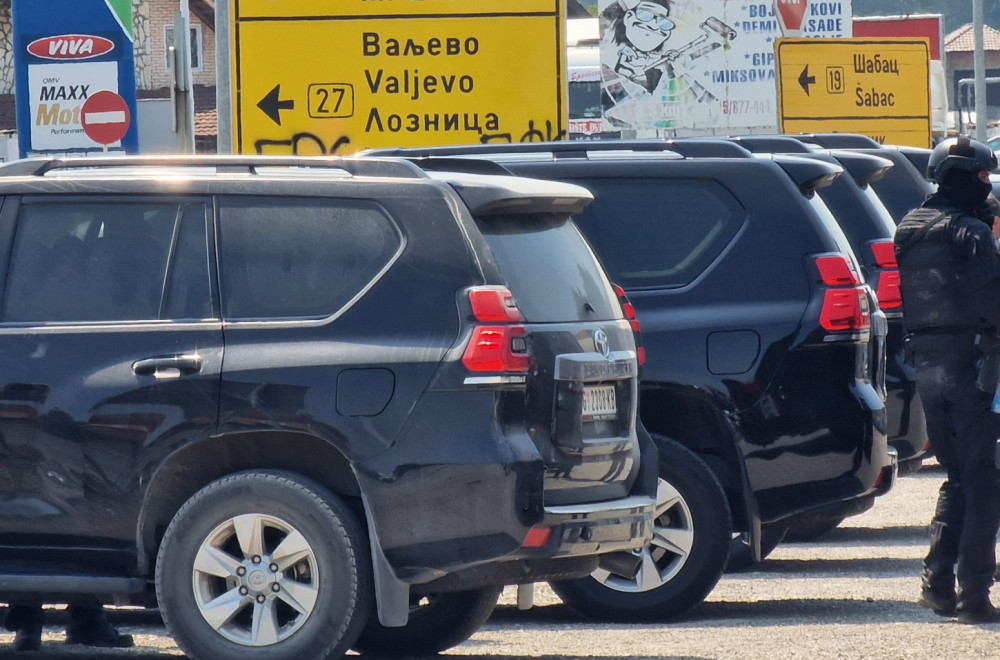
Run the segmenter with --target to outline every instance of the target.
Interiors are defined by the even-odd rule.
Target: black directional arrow
[[[806,65],[798,78],[798,82],[803,89],[807,95],[810,95],[809,85],[815,84],[816,80],[815,76],[810,76],[808,73],[808,65]]]
[[[294,109],[294,100],[280,100],[280,84],[278,84],[262,99],[258,102],[257,107],[261,109],[264,113],[278,125],[281,126],[280,110],[289,109]]]

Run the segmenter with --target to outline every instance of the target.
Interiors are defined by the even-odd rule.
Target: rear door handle
[[[133,362],[132,367],[134,373],[138,375],[151,375],[159,379],[165,379],[174,378],[199,372],[202,364],[202,360],[199,354],[189,354],[173,356],[141,359]]]

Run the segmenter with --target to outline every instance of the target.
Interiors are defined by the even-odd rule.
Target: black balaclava
[[[988,197],[992,191],[992,185],[988,182],[979,181],[978,172],[961,169],[953,169],[948,171],[939,186],[937,195],[949,204],[964,209],[977,211],[985,205]]]
[[[1000,217],[1000,200],[992,192],[987,196],[987,200],[978,212],[978,216],[983,222],[992,227]]]

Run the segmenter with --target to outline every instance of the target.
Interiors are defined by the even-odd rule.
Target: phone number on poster
[[[771,113],[771,102],[768,100],[723,100],[720,102],[723,115],[737,115]]]

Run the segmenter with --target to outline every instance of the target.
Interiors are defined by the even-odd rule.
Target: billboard
[[[598,5],[601,28],[602,103],[604,116],[612,126],[622,129],[712,133],[741,132],[754,129],[775,130],[777,118],[774,42],[782,35],[782,25],[771,3],[728,0],[600,0]],[[803,6],[799,32],[804,38],[851,36],[851,1],[827,2],[801,0]]]
[[[232,118],[234,151],[241,153],[314,155],[346,154],[373,147],[552,140],[566,137],[565,0],[506,0],[501,6],[476,0],[428,0],[397,2],[338,0],[332,13],[329,0],[228,0],[231,18]]]
[[[20,156],[38,155],[85,154],[97,151],[138,152],[137,130],[134,123],[126,127],[123,137],[107,145],[98,142],[87,135],[81,113],[87,99],[98,92],[107,91],[120,96],[128,106],[129,116],[135,116],[135,85],[131,0],[12,0],[12,11],[16,109]]]

